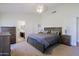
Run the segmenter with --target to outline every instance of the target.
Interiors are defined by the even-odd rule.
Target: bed
[[[42,33],[38,33],[38,34],[31,34],[28,36],[28,38],[27,38],[27,42],[36,48],[36,49],[40,50],[41,52],[44,52],[48,47],[57,43],[60,41],[61,35],[62,34],[62,28],[61,27],[46,27],[44,29],[45,32]],[[46,33],[45,33],[46,32]]]

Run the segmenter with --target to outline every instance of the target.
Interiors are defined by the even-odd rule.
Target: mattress
[[[50,45],[58,41],[60,37],[59,35],[55,34],[49,34],[44,33],[40,34],[31,34],[27,37],[29,38],[33,38],[33,40],[36,40],[45,46],[46,49],[49,45]]]

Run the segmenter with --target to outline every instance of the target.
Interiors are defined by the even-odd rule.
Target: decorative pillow
[[[53,34],[59,35],[59,31],[51,31],[52,35]]]
[[[47,34],[50,34],[51,32],[51,30],[48,30]]]

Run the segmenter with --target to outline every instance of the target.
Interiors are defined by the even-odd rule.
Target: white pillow
[[[42,32],[47,34],[48,32],[49,31],[44,31]]]

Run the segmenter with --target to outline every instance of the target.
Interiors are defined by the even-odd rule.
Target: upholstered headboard
[[[44,31],[57,31],[61,33],[62,35],[62,27],[44,27]]]

